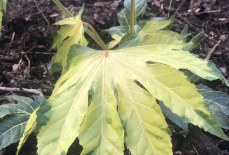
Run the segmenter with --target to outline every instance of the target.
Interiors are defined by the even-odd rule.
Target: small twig
[[[205,60],[209,60],[214,52],[221,42],[223,40],[219,40],[214,46],[208,53],[205,59]]]
[[[25,54],[30,52],[34,49],[37,48],[37,45],[34,46],[25,52],[24,51]]]
[[[38,10],[41,14],[45,20],[48,25],[48,29],[49,29],[52,34],[53,32],[51,26],[48,20],[41,9],[40,9],[38,4],[36,0],[33,0]]]
[[[170,0],[168,13],[168,19],[170,17],[170,13],[173,0]]]
[[[217,10],[210,10],[202,12],[193,12],[195,13],[191,12],[179,13],[182,15],[191,15],[189,14],[193,15],[192,14],[198,15],[203,14],[218,13],[222,11],[223,10],[219,9]]]
[[[0,87],[0,91],[11,92],[18,92],[29,93],[43,96],[43,94],[41,90],[39,89],[33,89],[19,88],[14,88],[4,87]]]
[[[174,14],[174,16],[176,16],[181,7],[185,2],[185,0],[183,0],[179,6],[178,7]]]
[[[196,155],[200,155],[199,154],[197,150],[193,144],[193,146],[194,150],[196,154]]]
[[[13,32],[11,39],[10,46],[11,46],[14,40],[15,36],[15,32]]]
[[[177,16],[182,20],[188,24],[189,26],[194,28],[197,27],[208,29],[206,28],[210,29],[215,30],[217,31],[218,29],[212,27],[201,25],[194,23],[190,23],[189,20],[183,17],[182,14],[178,13],[177,12]]]
[[[27,56],[26,54],[25,57],[27,59],[28,65],[23,72],[24,73],[24,77],[30,77],[30,73],[31,63],[28,57]]]
[[[27,54],[34,54],[47,55],[55,55],[55,53],[41,52],[27,52]]]

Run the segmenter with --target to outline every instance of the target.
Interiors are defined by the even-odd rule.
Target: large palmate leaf
[[[79,14],[75,17],[66,18],[54,24],[57,25],[66,25],[63,27],[58,31],[51,47],[51,49],[56,48],[57,48],[57,53],[55,59],[53,63],[52,71],[55,72],[57,72],[64,68],[67,63],[67,56],[71,46],[75,44],[83,45],[87,45],[87,41],[84,36],[84,28],[83,23],[81,20],[81,12],[79,12]]]
[[[35,96],[33,101],[31,98],[19,96],[12,95],[14,96],[8,96],[9,99],[17,102],[17,104],[12,104],[14,103],[8,104],[0,105],[0,150],[1,150],[9,145],[18,141],[21,137],[24,131],[27,122],[31,114],[44,100],[44,98],[40,96]]]
[[[223,132],[214,116],[210,111],[202,96],[199,93],[194,85],[190,83],[183,73],[174,68],[184,68],[192,71],[202,77],[208,79],[217,79],[222,78],[220,73],[211,67],[208,62],[200,59],[187,52],[182,51],[183,45],[167,44],[162,45],[137,45],[133,47],[128,47],[115,50],[96,50],[80,46],[75,46],[69,55],[76,55],[71,61],[68,69],[62,76],[57,83],[51,96],[46,103],[41,106],[37,113],[38,126],[40,127],[38,137],[38,155],[44,155],[49,154],[54,155],[67,153],[68,149],[75,139],[79,137],[80,143],[83,147],[83,154],[122,154],[124,147],[124,129],[125,131],[125,141],[127,148],[135,155],[146,154],[172,154],[170,136],[165,119],[155,99],[162,101],[164,105],[174,113],[186,121],[202,128],[206,131],[219,137],[228,140],[227,136]],[[176,55],[187,56],[179,64]],[[80,54],[81,49],[86,54]],[[162,61],[167,56],[167,62]],[[156,63],[147,63],[152,61]],[[162,55],[161,59],[158,55]]]

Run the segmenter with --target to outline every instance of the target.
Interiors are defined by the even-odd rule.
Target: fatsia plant
[[[67,59],[64,65],[59,62],[64,69],[60,78],[57,82],[51,96],[45,103],[40,106],[38,110],[31,115],[19,144],[18,153],[28,136],[34,128],[34,124],[37,124],[38,134],[38,155],[65,155],[76,138],[78,138],[83,150],[81,154],[102,155],[119,154],[118,155],[124,154],[124,145],[134,155],[168,155],[172,153],[171,135],[158,101],[170,111],[180,117],[182,121],[193,124],[216,136],[225,140],[229,140],[220,127],[219,123],[209,108],[203,97],[194,84],[192,84],[180,69],[184,70],[188,70],[202,78],[210,81],[219,79],[223,81],[229,86],[228,82],[213,63],[203,60],[187,51],[191,49],[195,46],[195,39],[189,42],[184,41],[185,34],[179,34],[168,30],[167,28],[171,20],[147,21],[138,32],[135,31],[136,19],[136,11],[139,5],[135,5],[135,0],[130,1],[126,0],[124,5],[131,4],[129,28],[118,41],[119,47],[113,50],[107,48],[98,35],[91,27],[77,18],[77,22],[83,23],[86,32],[101,45],[102,50],[93,49],[79,44],[71,46],[70,51],[61,54]],[[71,18],[61,21],[70,29],[72,22],[75,24],[75,18]],[[83,38],[83,34],[81,33],[77,38]],[[67,40],[63,39],[59,41],[63,43]],[[86,31],[90,27],[91,32]],[[136,1],[136,4],[143,1]],[[71,38],[72,34],[67,36]]]

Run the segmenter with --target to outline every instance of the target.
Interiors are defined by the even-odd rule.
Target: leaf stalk
[[[91,38],[92,36],[92,40],[93,38],[99,45],[103,50],[108,50],[108,48],[104,41],[103,41],[97,32],[92,25],[86,22],[84,22],[84,26],[88,28],[88,30],[86,31]]]
[[[130,20],[130,33],[135,33],[135,29],[134,26],[135,28],[135,24],[136,18],[135,20],[136,16],[136,5],[135,0],[131,0],[131,12],[130,17],[131,15]]]
[[[73,17],[73,14],[69,11],[65,8],[67,7],[64,7],[62,3],[58,0],[53,0],[53,1],[65,14],[69,17]]]

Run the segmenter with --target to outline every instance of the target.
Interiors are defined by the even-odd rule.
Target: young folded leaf
[[[55,59],[53,63],[52,71],[53,73],[61,71],[66,65],[67,63],[67,56],[70,49],[72,45],[76,44],[83,45],[87,45],[88,43],[85,37],[84,36],[84,28],[83,23],[81,20],[81,12],[75,17],[66,18],[54,24],[57,25],[64,25],[57,33],[52,44],[51,49],[56,48],[57,48],[57,53]]]
[[[8,96],[8,99],[17,102],[17,104],[12,103],[8,104],[0,105],[0,150],[18,141],[21,137],[23,133],[28,120],[31,115],[31,114],[44,100],[44,98],[40,96],[35,96],[33,101],[31,98],[13,95],[12,96]]]

